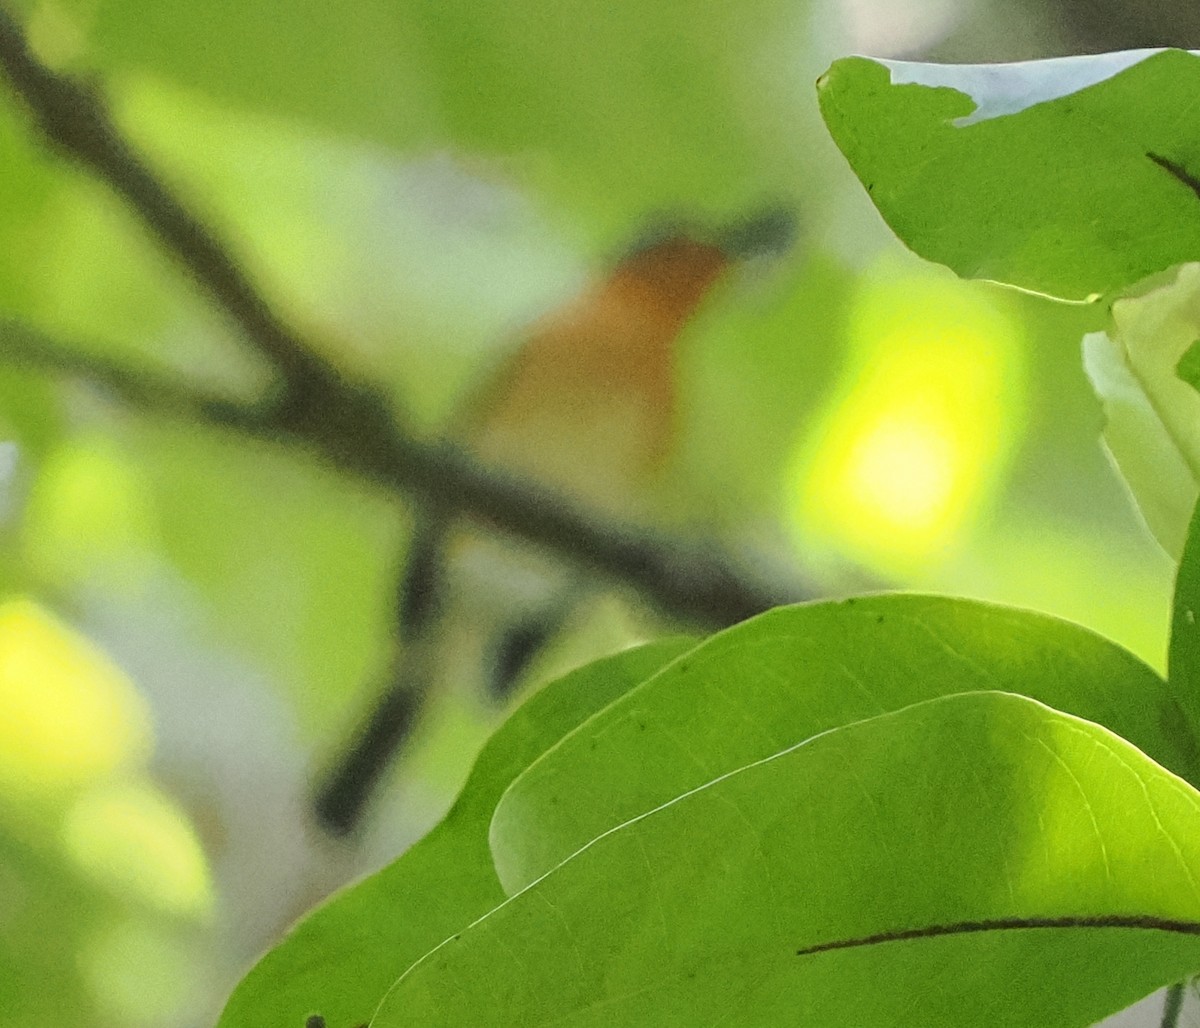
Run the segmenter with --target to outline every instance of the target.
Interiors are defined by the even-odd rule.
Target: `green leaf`
[[[1077,626],[1033,613],[968,601],[909,595],[892,595],[779,609],[720,633],[597,715],[535,761],[507,790],[492,819],[491,844],[498,874],[509,895],[526,886],[605,831],[738,768],[828,730],[943,695],[984,689],[1021,693],[1112,727],[1167,767],[1196,782],[1200,775],[1164,681],[1121,648]]]
[[[713,781],[603,836],[414,966],[392,989],[371,1026],[697,1025],[932,1026],[1085,1026],[1200,967],[1200,795],[1109,731],[1018,696],[977,692],[935,700],[829,732]]]
[[[837,61],[818,82],[821,109],[831,134],[891,228],[913,251],[966,277],[987,278],[1063,298],[1080,299],[1117,290],[1178,263],[1200,258],[1200,126],[1181,114],[1200,105],[1200,60],[1184,51],[1136,51],[1015,64],[947,66],[850,58]]]
[[[1200,264],[1181,267],[1173,282],[1112,304],[1112,327],[1108,334],[1098,333],[1084,337],[1084,363],[1093,387],[1103,403],[1106,420],[1104,435],[1107,448],[1128,485],[1149,528],[1166,552],[1177,560],[1182,552],[1188,521],[1200,490],[1200,394],[1177,375],[1180,365],[1200,332]]]
[[[1176,373],[1178,377],[1198,391],[1200,391],[1200,338],[1191,344],[1180,359],[1176,367]]]
[[[1200,752],[1200,626],[1196,623],[1200,608],[1200,503],[1193,515],[1176,577],[1168,660],[1168,683],[1181,711],[1181,720],[1189,730],[1184,737],[1190,740],[1194,749]]]
[[[302,921],[282,944],[265,956],[236,989],[223,1012],[218,1028],[299,1028],[311,1012],[320,1011],[330,1026],[352,1025],[367,1020],[396,976],[431,947],[484,914],[504,898],[488,853],[486,834],[488,818],[505,786],[534,758],[574,726],[694,644],[693,639],[665,639],[589,665],[541,689],[503,725],[482,752],[460,797],[440,826],[391,865],[337,895]]]

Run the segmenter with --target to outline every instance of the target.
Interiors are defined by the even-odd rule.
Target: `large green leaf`
[[[666,639],[593,663],[543,688],[507,721],[483,750],[459,800],[436,830],[387,868],[344,891],[306,918],[281,945],[266,955],[231,996],[218,1026],[222,1028],[298,1028],[309,1014],[318,1010],[333,1027],[365,1022],[397,976],[431,947],[487,912],[505,898],[492,867],[486,836],[488,818],[504,788],[524,767],[565,732],[694,644],[689,639]]]
[[[892,595],[779,609],[721,633],[587,722],[534,762],[507,790],[492,821],[491,840],[498,875],[510,894],[530,883],[605,831],[731,771],[822,732],[942,695],[979,690],[1001,690],[1026,695],[1112,727],[1167,767],[1196,782],[1200,773],[1164,681],[1126,652],[1078,626],[1033,613],[967,601],[909,595]]]
[[[1175,264],[1200,258],[1200,126],[1189,114],[1200,102],[1200,60],[1184,51],[1135,51],[1016,64],[945,66],[851,58],[837,61],[819,81],[820,106],[830,132],[890,226],[920,256],[947,265],[962,276],[992,279],[1060,297],[1077,299],[1118,290]]]
[[[1200,967],[1200,795],[1110,732],[1027,699],[1002,693],[974,693],[935,700],[825,734],[726,775],[604,835],[486,917],[433,951],[399,980],[372,1022],[372,1027],[685,1025],[942,1026],[1083,1026]]]

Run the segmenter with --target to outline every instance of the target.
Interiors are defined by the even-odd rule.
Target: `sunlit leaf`
[[[603,832],[737,768],[820,733],[927,699],[965,691],[998,689],[1027,695],[1114,728],[1168,767],[1195,782],[1200,778],[1164,682],[1128,653],[1074,625],[1029,612],[937,597],[892,595],[779,609],[717,635],[562,739],[517,778],[498,805],[490,832],[497,873],[510,894],[524,887]]]
[[[1200,795],[1107,730],[1010,694],[976,693],[935,700],[832,731],[712,781],[600,837],[496,910],[434,950],[401,978],[372,1022],[373,1028],[410,1026],[789,1024],[852,1028],[868,1025],[1083,1027],[1200,967]]]
[[[1136,51],[1005,65],[936,65],[849,58],[837,61],[819,81],[820,105],[829,130],[889,225],[920,256],[947,265],[962,276],[992,279],[1071,300],[1110,293],[1180,262],[1200,259],[1200,167],[1194,164],[1200,133],[1193,120],[1179,115],[1200,103],[1200,60],[1183,51]]]
[[[1168,664],[1168,682],[1179,708],[1182,720],[1188,729],[1191,743],[1200,759],[1200,616],[1200,504],[1193,514],[1177,575],[1172,614]]]

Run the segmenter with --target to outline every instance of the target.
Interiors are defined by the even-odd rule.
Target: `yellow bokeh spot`
[[[126,676],[97,649],[28,599],[16,599],[0,604],[0,793],[12,796],[52,796],[145,758],[151,743],[150,718],[143,700]]]
[[[879,421],[851,443],[846,462],[845,483],[846,495],[859,509],[875,511],[895,529],[911,532],[934,530],[944,521],[947,507],[954,495],[956,454],[952,435],[919,410],[897,413]]]
[[[792,517],[805,546],[814,541],[889,574],[911,571],[946,550],[984,500],[1019,430],[1021,333],[1018,323],[994,300],[974,287],[928,275],[884,275],[869,280],[853,310],[850,326],[850,358],[843,386],[798,450],[790,483]]]
[[[101,571],[109,588],[134,588],[145,578],[145,545],[156,534],[151,493],[138,469],[106,440],[84,440],[65,445],[46,460],[31,495],[25,519],[25,553],[33,568],[54,583],[75,583]]]
[[[63,824],[63,844],[68,854],[81,869],[106,886],[137,898],[163,911],[184,916],[200,916],[209,912],[212,902],[212,888],[204,852],[188,820],[168,798],[148,784],[129,783],[99,786],[80,796],[68,811]]]

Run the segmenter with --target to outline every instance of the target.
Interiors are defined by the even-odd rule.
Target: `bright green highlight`
[[[204,983],[196,981],[197,954],[172,931],[130,919],[109,927],[92,938],[81,955],[82,970],[99,1007],[111,1021],[123,1025],[152,1027],[185,1019],[190,1005],[196,1005]]]
[[[143,580],[147,570],[145,548],[156,540],[157,519],[150,489],[138,466],[109,441],[99,437],[83,438],[62,446],[51,454],[41,469],[25,517],[26,554],[31,564],[54,582],[62,584],[80,583],[102,572],[110,586],[127,592]]]
[[[52,797],[142,762],[152,746],[149,710],[133,684],[107,657],[32,601],[15,598],[0,604],[0,799]]]
[[[792,478],[798,493],[792,505],[802,540],[818,540],[865,564],[890,573],[928,566],[951,547],[986,500],[1021,427],[1021,326],[1003,305],[959,283],[926,273],[884,274],[869,277],[852,309],[849,334],[851,347],[843,391],[835,395],[798,454]]]
[[[210,912],[213,896],[205,856],[188,820],[169,799],[151,785],[130,783],[98,786],[79,797],[67,812],[63,825],[63,844],[68,855],[85,873],[110,888],[119,890],[164,912],[184,916],[200,916]]]

